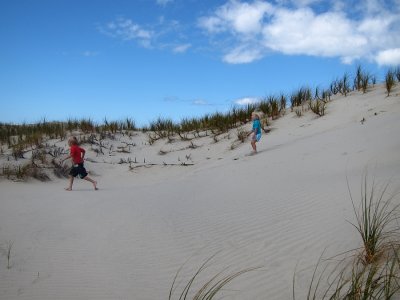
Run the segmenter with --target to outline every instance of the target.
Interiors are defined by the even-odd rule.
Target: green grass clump
[[[400,204],[393,203],[394,195],[386,196],[388,185],[385,185],[380,191],[376,191],[377,186],[373,182],[370,188],[367,186],[369,185],[367,176],[365,174],[361,192],[361,201],[359,207],[357,208],[352,196],[349,187],[350,196],[352,203],[354,212],[356,219],[356,223],[351,223],[357,230],[363,242],[363,259],[366,265],[379,259],[380,255],[385,252],[391,241],[398,238],[399,227],[398,224],[399,214],[398,209]]]
[[[249,272],[254,271],[261,267],[248,268],[228,274],[224,274],[226,270],[221,271],[207,279],[202,283],[201,283],[199,288],[194,288],[195,282],[199,281],[199,277],[204,270],[209,267],[212,260],[215,256],[215,254],[202,264],[188,281],[184,287],[178,292],[176,298],[175,296],[177,288],[177,282],[178,278],[183,266],[178,270],[175,276],[172,284],[170,290],[168,299],[170,300],[174,299],[185,300],[211,300],[216,298],[224,289],[228,284],[238,277]]]
[[[400,288],[400,254],[399,231],[399,203],[395,201],[395,195],[388,195],[388,184],[378,188],[374,181],[370,183],[366,174],[362,181],[360,205],[357,207],[348,186],[356,222],[351,223],[360,235],[362,242],[362,247],[325,260],[320,257],[315,267],[309,284],[306,299],[366,300],[381,299],[394,299],[399,296]],[[293,281],[293,300],[295,297],[295,275]]]
[[[292,93],[290,100],[291,102],[291,107],[292,109],[295,107],[301,106],[306,103],[312,99],[312,93],[310,88],[308,87],[303,87],[298,90]]]

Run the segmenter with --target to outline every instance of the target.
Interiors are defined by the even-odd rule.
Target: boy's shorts
[[[82,162],[81,164],[79,164],[73,165],[73,166],[68,174],[74,177],[78,176],[82,179],[86,177],[88,174]]]
[[[252,138],[253,140],[258,142],[261,138],[261,133],[255,135],[254,134]]]

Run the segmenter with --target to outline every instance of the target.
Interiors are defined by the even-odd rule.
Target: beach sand
[[[400,188],[400,89],[398,85],[388,98],[383,85],[377,85],[366,93],[352,92],[346,97],[337,95],[328,105],[325,117],[318,117],[309,110],[300,117],[289,110],[285,115],[271,124],[269,133],[262,136],[257,155],[247,156],[251,151],[250,141],[230,149],[236,137],[236,129],[218,137],[218,143],[210,136],[187,141],[177,140],[171,143],[162,139],[149,146],[145,134],[139,132],[130,138],[123,136],[107,141],[115,149],[125,141],[133,143],[127,153],[115,152],[98,155],[87,145],[83,145],[87,152],[86,168],[98,183],[99,191],[94,191],[90,183],[77,179],[71,192],[64,191],[68,180],[55,178],[49,182],[40,182],[32,179],[27,182],[0,181],[0,299],[52,300],[57,299],[135,299],[144,300],[167,299],[176,272],[184,264],[177,281],[177,294],[204,261],[216,253],[210,265],[193,285],[198,288],[219,271],[234,272],[249,267],[261,267],[234,280],[223,290],[224,299],[291,299],[293,278],[295,273],[297,299],[305,299],[314,267],[323,251],[326,258],[361,246],[359,236],[349,222],[355,221],[347,183],[356,202],[360,199],[361,182],[367,168],[370,178],[376,178],[377,183],[390,183],[390,191]],[[11,267],[7,268],[7,248],[12,242]],[[137,163],[132,171],[124,161],[129,158]],[[67,149],[66,141],[56,142]]]

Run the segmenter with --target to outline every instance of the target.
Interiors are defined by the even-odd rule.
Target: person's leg
[[[95,181],[89,177],[87,176],[86,175],[83,179],[92,183],[95,190],[98,190],[97,185],[97,181]]]
[[[254,152],[257,152],[256,145],[256,140],[254,139],[252,139],[251,144]]]
[[[69,175],[69,186],[66,188],[64,189],[68,191],[72,191],[72,189],[74,178],[72,175]]]

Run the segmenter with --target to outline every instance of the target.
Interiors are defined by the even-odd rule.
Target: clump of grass
[[[309,101],[309,107],[311,110],[312,111],[319,116],[324,116],[325,114],[326,103],[323,101],[319,100]]]
[[[362,77],[361,82],[361,88],[364,94],[365,92],[366,94],[367,89],[369,85],[370,79],[371,76],[368,74],[366,74]]]
[[[168,299],[170,300],[174,299],[185,300],[210,300],[215,299],[217,295],[219,295],[228,284],[238,277],[249,272],[254,271],[261,267],[248,268],[238,271],[224,275],[226,269],[217,273],[204,282],[200,284],[200,287],[196,289],[194,288],[195,282],[199,280],[199,275],[207,268],[209,267],[211,262],[215,255],[214,255],[206,260],[197,270],[178,294],[178,296],[174,297],[177,287],[177,280],[182,269],[184,265],[178,270],[175,276],[172,284],[170,290]]]
[[[240,142],[243,143],[246,141],[248,134],[243,128],[239,128],[241,129],[237,129],[237,137]]]
[[[306,103],[312,99],[312,95],[311,90],[309,87],[303,87],[298,90],[292,93],[290,100],[292,109],[295,107],[301,106]]]
[[[398,224],[399,214],[398,208],[400,204],[396,204],[394,200],[395,195],[388,195],[388,184],[379,187],[374,181],[370,183],[366,174],[362,180],[361,193],[361,199],[359,207],[357,207],[350,191],[349,183],[347,182],[356,222],[351,224],[358,232],[362,241],[361,249],[352,250],[326,260],[322,259],[323,253],[315,266],[309,285],[306,299],[368,300],[377,299],[393,299],[400,291],[400,257],[399,228]],[[293,299],[295,299],[295,275],[293,281]]]
[[[356,223],[351,223],[359,233],[363,243],[363,261],[367,264],[371,263],[379,259],[380,255],[382,255],[390,244],[390,242],[396,238],[398,234],[399,228],[397,224],[399,217],[398,209],[400,204],[393,204],[394,195],[388,196],[387,195],[388,184],[384,186],[378,192],[375,182],[372,182],[370,189],[367,175],[365,175],[362,186],[361,195],[361,201],[359,207],[357,208],[351,193],[349,185],[348,187],[353,208],[356,219]]]
[[[326,260],[319,259],[315,267],[312,277],[310,281],[306,298],[307,300],[316,299],[355,300],[392,299],[400,291],[399,278],[400,269],[399,268],[399,247],[392,249],[385,258],[382,263],[376,262],[366,265],[356,257],[344,258],[334,265],[330,259]],[[295,288],[293,288],[293,299],[295,299]],[[295,287],[295,276],[292,283]]]
[[[300,118],[302,115],[302,110],[300,109],[295,109],[296,116]]]
[[[394,70],[388,70],[385,77],[385,85],[387,93],[387,96],[389,96],[395,84],[395,75],[393,71]]]

